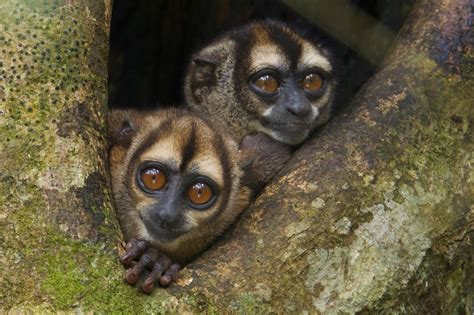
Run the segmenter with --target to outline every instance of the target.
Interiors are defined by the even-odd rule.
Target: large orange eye
[[[140,180],[143,185],[147,190],[154,191],[162,189],[166,185],[167,181],[167,177],[165,171],[161,167],[157,166],[153,166],[146,168],[142,169],[140,173]]]
[[[280,87],[280,83],[278,79],[272,75],[270,74],[263,74],[255,79],[253,82],[254,86],[259,90],[265,93],[269,94],[273,94],[277,92],[279,87]]]
[[[306,92],[313,93],[319,92],[322,88],[324,84],[324,80],[323,80],[322,76],[316,73],[311,73],[307,75],[306,76],[302,82],[304,91]]]
[[[199,182],[195,182],[189,186],[186,193],[188,198],[191,203],[199,207],[207,204],[213,201],[213,200],[215,196],[214,192],[210,186],[206,183],[198,181]]]

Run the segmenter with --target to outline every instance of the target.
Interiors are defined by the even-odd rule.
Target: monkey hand
[[[288,145],[277,141],[262,133],[246,135],[240,144],[241,158],[240,165],[244,172],[242,183],[247,186],[251,187],[254,192],[257,193],[278,173],[291,156],[291,147]]]
[[[128,241],[126,248],[126,252],[120,257],[120,261],[127,267],[130,267],[126,272],[125,279],[127,283],[134,285],[138,283],[141,277],[144,280],[140,281],[139,286],[144,293],[149,294],[153,291],[154,287],[159,283],[160,286],[165,287],[169,286],[172,282],[176,280],[180,268],[180,264],[173,264],[171,260],[168,257],[161,253],[147,241],[143,240],[138,240],[133,238]]]

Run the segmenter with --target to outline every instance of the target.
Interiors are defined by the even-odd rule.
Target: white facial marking
[[[327,72],[331,72],[332,68],[328,59],[320,52],[313,46],[307,42],[302,42],[302,51],[298,65],[306,68],[312,66],[316,66]],[[305,69],[299,69],[300,71]]]
[[[223,186],[223,179],[222,177],[223,171],[220,160],[216,157],[207,153],[206,155],[200,155],[196,157],[189,163],[190,167],[190,171],[192,170],[204,176],[206,176],[214,180],[218,185]]]
[[[141,159],[143,162],[148,160],[153,161],[173,161],[177,165],[181,165],[181,154],[180,149],[176,144],[171,138],[167,138],[160,141],[152,146],[142,154]]]
[[[186,224],[190,227],[194,227],[198,225],[199,224],[197,220],[196,221],[195,213],[192,211],[187,211],[184,215],[186,219],[185,220]]]
[[[314,121],[319,114],[319,109],[317,107],[313,106],[312,107],[312,113],[311,111],[312,120]]]
[[[327,104],[332,93],[332,86],[328,84],[326,91],[324,91],[324,95],[314,103],[313,102],[312,107],[317,109]],[[318,112],[319,114],[319,111]]]
[[[278,141],[289,144],[298,144],[309,135],[309,130],[305,131],[305,132],[302,136],[302,138],[297,141],[294,140],[296,139],[289,140],[288,136],[283,133],[267,128],[264,127],[260,125],[258,129],[259,131],[268,135],[272,138],[277,140]]]
[[[311,115],[310,113],[311,117],[310,120],[314,120],[319,114],[319,110],[317,106],[316,105],[312,105],[311,108],[312,108]],[[275,107],[276,106],[272,106],[264,111],[262,114],[263,117],[272,117],[273,115],[272,113]],[[328,96],[325,95],[322,99],[322,101],[320,102],[318,102],[318,104],[327,100]]]
[[[138,229],[136,237],[140,238],[138,239],[152,240],[152,238],[148,232],[148,231],[143,223],[144,222],[140,219],[139,218],[135,219],[138,224]]]
[[[273,106],[269,108],[264,111],[262,115],[264,117],[268,117],[272,116],[272,112],[274,108],[274,106]]]
[[[252,72],[255,72],[262,69],[270,67],[273,68],[289,68],[289,63],[286,59],[282,50],[278,46],[269,44],[270,45],[255,46],[252,50],[250,56],[250,68]]]

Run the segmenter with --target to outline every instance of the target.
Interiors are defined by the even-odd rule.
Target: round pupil
[[[161,170],[157,168],[153,167],[154,168],[148,168],[143,171],[142,170],[141,179],[146,188],[150,189],[151,190],[157,190],[162,188],[165,186],[167,179],[165,173]]]
[[[276,79],[272,76],[267,74],[260,77],[255,81],[255,85],[261,90],[268,93],[273,93],[277,91],[279,87],[279,83],[277,79]]]
[[[323,84],[323,80],[321,76],[317,74],[313,73],[306,76],[303,82],[303,86],[306,91],[313,92],[319,91],[322,88]]]
[[[201,205],[206,203],[210,201],[214,194],[212,190],[207,184],[200,182],[198,182],[189,187],[187,192],[189,200],[193,203],[196,204]]]

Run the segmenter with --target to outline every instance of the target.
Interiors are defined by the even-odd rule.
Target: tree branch
[[[450,312],[459,307],[468,310],[473,288],[473,248],[470,244],[474,227],[472,167],[473,159],[473,118],[472,43],[470,2],[461,0],[435,1],[424,0],[417,4],[383,68],[363,88],[349,110],[332,121],[296,153],[278,180],[268,187],[242,219],[224,245],[211,251],[196,263],[196,269],[189,273],[194,289],[202,288],[222,308],[232,304],[241,309],[251,305],[257,309],[335,313],[351,313],[366,310],[379,311],[411,309],[415,312]],[[454,283],[446,293],[449,283]],[[420,290],[422,282],[426,287]]]

